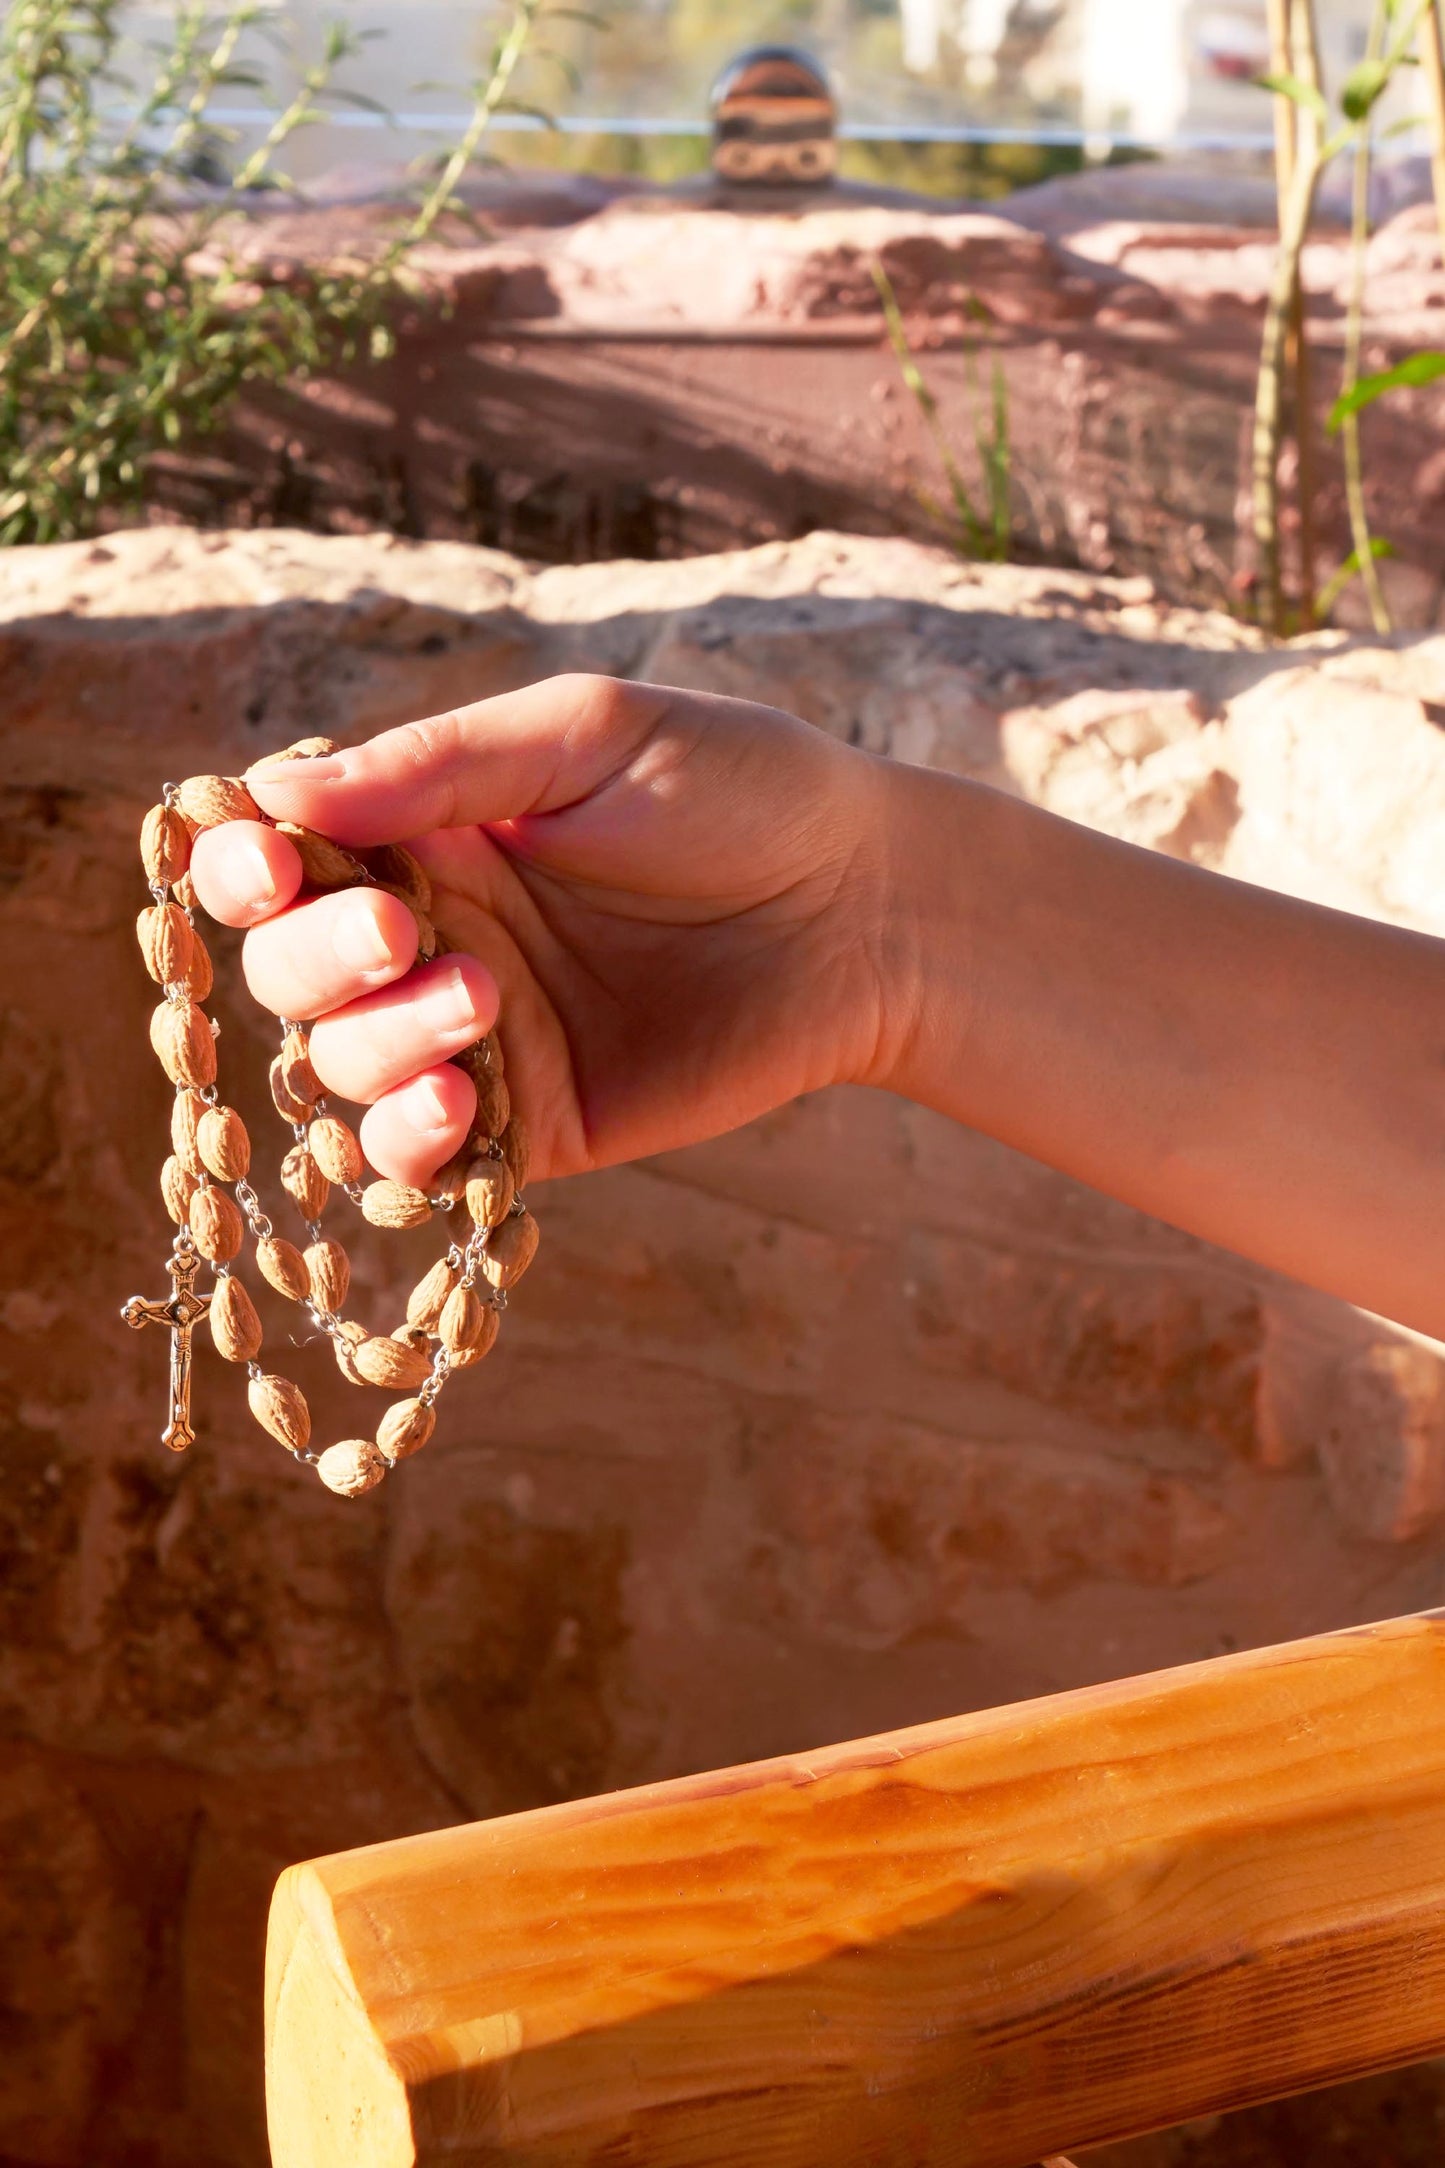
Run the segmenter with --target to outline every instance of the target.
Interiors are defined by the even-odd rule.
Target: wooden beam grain
[[[1445,2051],[1445,1616],[1431,1613],[826,1749],[345,1853],[288,1870],[276,1888],[267,1958],[268,2097],[274,2168],[1000,2168]]]

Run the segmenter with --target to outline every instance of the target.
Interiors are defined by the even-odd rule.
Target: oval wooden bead
[[[430,1361],[432,1349],[432,1337],[426,1328],[403,1322],[390,1336],[405,1345],[426,1353]]]
[[[483,1327],[476,1341],[469,1347],[449,1352],[448,1361],[452,1370],[469,1367],[483,1359],[490,1351],[498,1336],[501,1321],[500,1314],[495,1308],[484,1306],[483,1315]]]
[[[428,1191],[433,1200],[449,1195],[454,1201],[463,1195],[467,1176],[478,1150],[476,1142],[469,1137],[463,1147],[430,1178]]]
[[[487,1139],[500,1138],[511,1120],[511,1107],[508,1087],[499,1072],[486,1067],[479,1075],[472,1073],[477,1095],[477,1109],[472,1123],[473,1134]]]
[[[424,914],[430,914],[433,902],[431,881],[418,860],[405,846],[398,844],[383,844],[368,850],[367,860],[375,881]]]
[[[283,1445],[294,1452],[303,1451],[308,1444],[311,1432],[310,1411],[304,1395],[296,1384],[283,1376],[266,1374],[249,1381],[247,1397],[251,1413],[258,1424]]]
[[[500,1327],[500,1312],[469,1289],[475,1299],[464,1315],[460,1314],[450,1321],[445,1310],[441,1323],[441,1336],[451,1361],[455,1364],[461,1356],[471,1362],[479,1360],[491,1349],[497,1338]],[[456,1337],[454,1342],[447,1337],[449,1321]]]
[[[193,1003],[177,1005],[165,1001],[153,1011],[150,1028],[151,1044],[172,1083],[201,1086],[213,1083],[217,1072],[216,1044],[210,1021],[202,1010]]]
[[[197,1148],[201,1159],[208,1171],[219,1179],[228,1182],[243,1180],[250,1170],[250,1139],[239,1113],[226,1105],[208,1107],[200,1118],[197,1129]]]
[[[297,1119],[307,1120],[310,1108],[322,1097],[322,1087],[310,1060],[308,1035],[300,1029],[292,1028],[284,1037],[279,1059],[285,1087],[293,1101],[301,1102],[305,1110]]]
[[[265,764],[291,760],[323,757],[336,751],[335,741],[326,736],[311,736],[295,742],[278,752],[265,756]]]
[[[387,1463],[377,1446],[370,1439],[347,1439],[330,1447],[318,1457],[317,1473],[323,1483],[338,1496],[349,1497],[364,1495],[382,1481],[387,1471]]]
[[[209,1305],[208,1318],[213,1340],[219,1353],[230,1362],[248,1362],[254,1358],[262,1343],[262,1328],[260,1319],[245,1286],[230,1273],[219,1279]]]
[[[376,1432],[376,1444],[388,1461],[396,1462],[419,1450],[433,1435],[436,1421],[435,1408],[420,1400],[412,1398],[400,1401],[393,1405],[382,1418]]]
[[[339,1311],[346,1298],[350,1282],[350,1264],[346,1251],[339,1242],[324,1237],[309,1245],[304,1254],[304,1265],[312,1298],[320,1309],[334,1314]]]
[[[521,1192],[525,1186],[531,1159],[530,1138],[520,1118],[513,1113],[499,1139],[503,1155],[512,1173],[516,1191]]]
[[[257,1240],[255,1253],[258,1266],[267,1283],[289,1299],[300,1302],[307,1299],[311,1291],[309,1271],[301,1251],[293,1244],[283,1238],[273,1236]]]
[[[194,939],[193,930],[183,910],[174,901],[149,906],[141,912],[137,921],[137,936],[147,971],[154,980],[164,985],[180,983],[190,962]]]
[[[175,1014],[169,1002],[163,1002],[152,1009],[148,1026],[148,1034],[153,1051],[173,1082],[178,1081],[172,1074],[175,1058],[174,1045],[177,1029]]]
[[[300,1208],[303,1218],[310,1222],[318,1218],[324,1209],[329,1196],[330,1186],[306,1145],[297,1144],[285,1156],[281,1164],[280,1178],[283,1186]]]
[[[193,935],[191,955],[182,982],[193,1001],[204,1001],[213,989],[214,973],[210,956],[205,944],[198,935]]]
[[[355,1321],[342,1320],[337,1334],[332,1341],[333,1352],[339,1368],[348,1381],[359,1386],[367,1382],[356,1367],[355,1352],[369,1337],[365,1327]]]
[[[152,881],[174,883],[188,870],[190,855],[190,834],[186,824],[179,813],[163,805],[156,805],[146,814],[140,834],[141,855],[147,878]]]
[[[428,915],[408,899],[402,899],[407,901],[417,927],[418,943],[418,959],[427,963],[438,955],[438,937],[436,929]]]
[[[486,1312],[474,1286],[458,1286],[449,1296],[441,1312],[438,1324],[439,1337],[450,1354],[470,1348],[481,1336]]]
[[[197,1092],[182,1087],[176,1094],[171,1116],[171,1141],[175,1156],[191,1175],[199,1175],[203,1166],[197,1144],[197,1134],[200,1120],[207,1107]]]
[[[329,1181],[343,1187],[358,1180],[364,1168],[364,1157],[359,1142],[348,1124],[332,1114],[312,1119],[308,1132],[307,1143],[313,1158]]]
[[[460,1268],[451,1264],[448,1259],[442,1257],[413,1289],[406,1306],[407,1323],[427,1330],[435,1327],[445,1304],[460,1276]]]
[[[269,1066],[269,1082],[272,1099],[277,1112],[285,1120],[294,1124],[304,1123],[309,1119],[311,1111],[310,1104],[297,1098],[288,1090],[284,1077],[282,1058],[278,1055]]]
[[[500,1288],[509,1288],[521,1277],[535,1257],[539,1241],[539,1229],[531,1214],[524,1211],[510,1217],[489,1236],[481,1268],[490,1285]]]
[[[194,910],[199,904],[193,876],[188,868],[172,881],[173,898],[187,910]]]
[[[365,879],[365,871],[355,859],[331,839],[294,823],[279,821],[275,826],[291,843],[300,858],[305,879],[311,886],[324,889],[345,888]]]
[[[362,1193],[361,1208],[364,1216],[371,1225],[388,1229],[407,1229],[422,1225],[432,1217],[432,1208],[424,1192],[404,1184],[382,1180],[371,1183]]]
[[[258,819],[260,810],[246,786],[237,779],[218,775],[201,775],[188,778],[177,787],[175,807],[194,828],[203,829],[218,826],[229,821]]]
[[[490,1229],[499,1227],[508,1216],[514,1195],[514,1184],[511,1169],[504,1159],[480,1158],[473,1162],[467,1177],[465,1191],[467,1209],[477,1228]]]
[[[500,1311],[490,1305],[484,1305],[482,1329],[469,1349],[463,1351],[467,1362],[475,1362],[486,1356],[494,1345],[500,1332],[502,1319]]]
[[[174,1224],[184,1225],[188,1222],[190,1202],[198,1188],[197,1176],[173,1153],[164,1161],[161,1173],[161,1190],[167,1211]]]
[[[189,1223],[198,1248],[203,1256],[213,1263],[224,1263],[235,1257],[241,1248],[245,1227],[239,1209],[226,1191],[207,1186],[198,1189],[189,1206]]]
[[[377,1336],[363,1340],[355,1349],[353,1359],[356,1370],[370,1384],[388,1390],[413,1391],[425,1382],[431,1371],[431,1362],[428,1354],[387,1336]]]
[[[449,1058],[468,1073],[474,1080],[489,1072],[499,1077],[505,1075],[505,1064],[500,1043],[495,1029]]]

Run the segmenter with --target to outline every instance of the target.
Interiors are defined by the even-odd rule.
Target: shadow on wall
[[[1094,204],[1080,181],[1063,189],[1090,209],[1073,222],[1021,195],[1007,220],[857,208],[776,221],[657,199],[445,259],[450,314],[401,327],[394,357],[343,379],[253,398],[207,454],[157,463],[157,504],[187,518],[471,540],[553,564],[621,554],[657,560],[799,535],[818,527],[939,538],[937,460],[883,333],[867,268],[875,252],[887,266],[964,472],[975,470],[975,415],[996,352],[1006,378],[1015,553],[1026,560],[1149,574],[1180,598],[1217,605],[1239,599],[1250,426],[1268,243],[1254,228],[1156,222],[1141,204]],[[1439,395],[1423,391],[1387,401],[1369,415],[1367,473],[1373,520],[1399,553],[1383,570],[1399,623],[1432,625],[1442,604],[1436,531],[1445,464]],[[1370,344],[1383,358],[1428,336],[1439,286],[1435,230],[1409,212],[1372,244]],[[1342,472],[1321,420],[1336,389],[1341,242],[1324,235],[1312,252],[1320,470],[1316,512],[1326,562],[1348,553]],[[339,246],[335,226],[280,220],[276,248]]]

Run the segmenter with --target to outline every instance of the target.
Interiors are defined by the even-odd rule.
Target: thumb
[[[598,791],[627,765],[666,711],[674,695],[662,688],[576,673],[544,680],[519,690],[384,732],[357,746],[311,759],[263,760],[248,770],[245,782],[264,812],[356,846],[402,840],[445,827],[508,821],[571,807]]]

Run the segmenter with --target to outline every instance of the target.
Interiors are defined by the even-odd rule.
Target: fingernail
[[[308,782],[334,779],[344,776],[347,771],[344,753],[304,758],[266,759],[256,763],[247,771],[247,780],[265,782],[296,779]]]
[[[443,973],[433,976],[416,998],[416,1010],[428,1026],[443,1034],[475,1029],[479,1020],[473,996],[461,971],[454,966]]]
[[[403,1112],[408,1125],[419,1135],[426,1136],[450,1129],[455,1125],[444,1094],[432,1078],[422,1078],[415,1081],[405,1093]]]
[[[372,912],[359,902],[343,910],[333,927],[332,944],[335,955],[347,968],[367,975],[391,968],[393,960],[392,952]]]
[[[256,841],[239,839],[228,844],[225,859],[225,876],[237,902],[256,909],[273,900],[277,894],[277,886],[268,857]]]

